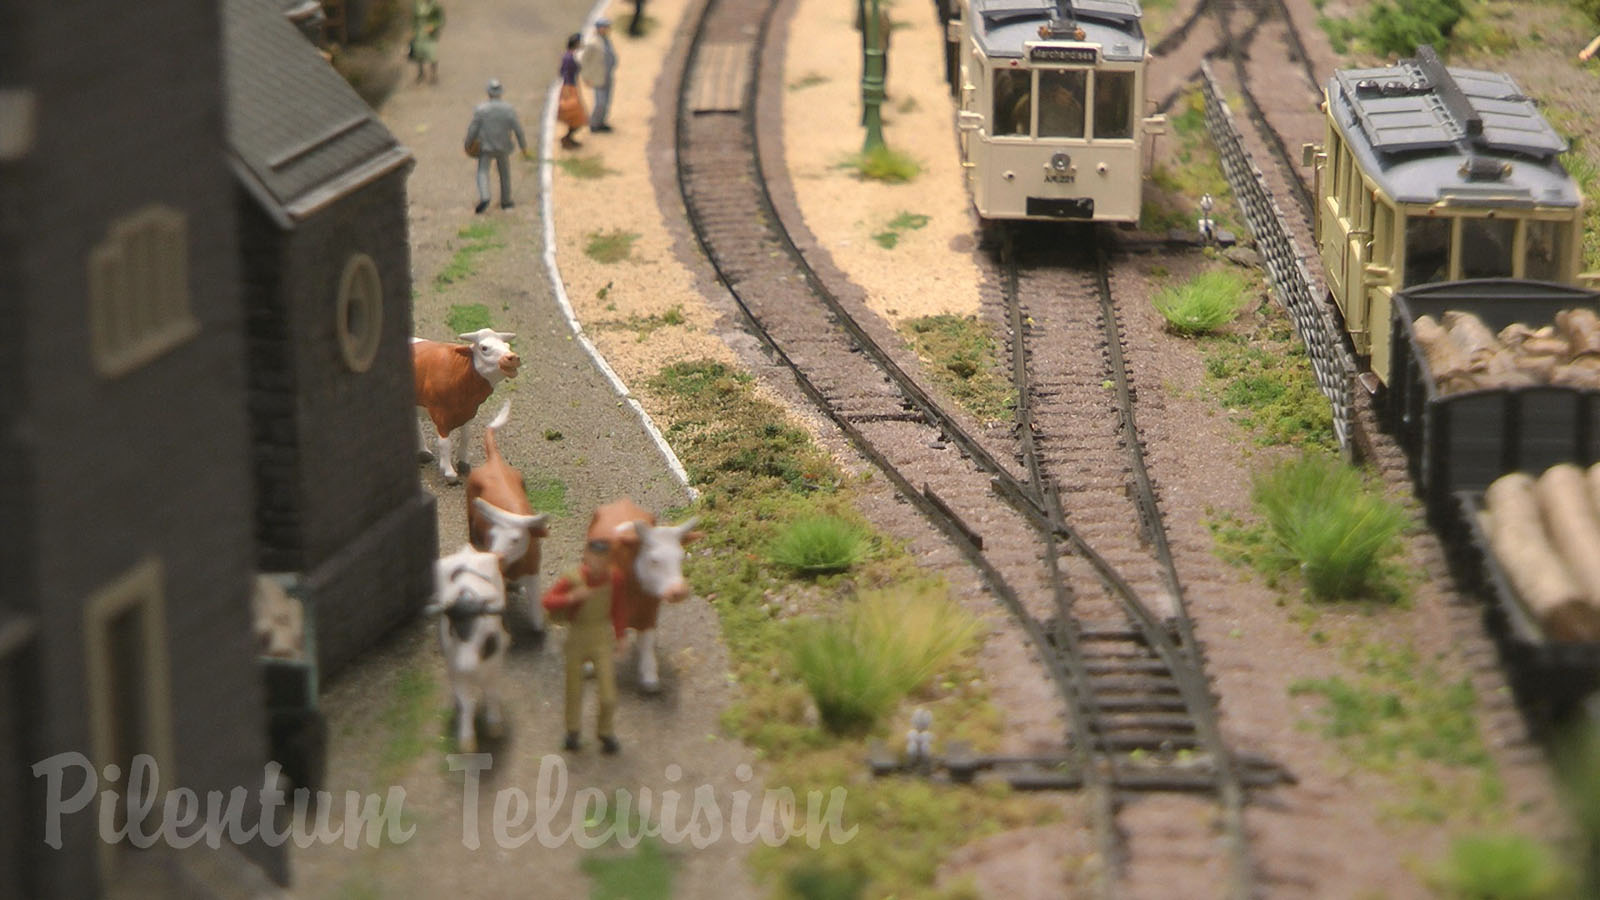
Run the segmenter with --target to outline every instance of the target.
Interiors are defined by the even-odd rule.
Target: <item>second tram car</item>
[[[1371,371],[1385,384],[1390,378],[1390,311],[1395,291],[1425,284],[1466,279],[1515,278],[1569,284],[1595,281],[1594,275],[1580,275],[1583,197],[1557,158],[1568,146],[1507,74],[1446,67],[1430,47],[1423,46],[1415,56],[1390,66],[1336,71],[1325,86],[1325,145],[1307,148],[1308,162],[1314,162],[1314,229],[1329,294],[1338,307],[1356,353],[1370,357]]]
[[[1140,215],[1146,139],[1164,128],[1164,116],[1142,117],[1147,48],[1138,0],[947,0],[949,67],[959,101],[958,125],[961,157],[978,214],[985,220],[1079,220],[1136,223]]]

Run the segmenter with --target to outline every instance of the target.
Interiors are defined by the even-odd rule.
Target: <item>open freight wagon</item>
[[[1491,549],[1479,519],[1485,489],[1501,475],[1520,470],[1536,476],[1551,466],[1568,461],[1585,467],[1600,460],[1600,389],[1548,384],[1444,392],[1416,335],[1415,322],[1424,315],[1441,319],[1449,311],[1471,313],[1496,332],[1518,322],[1535,329],[1553,323],[1561,310],[1584,308],[1600,313],[1600,293],[1559,284],[1509,279],[1487,279],[1422,285],[1397,293],[1391,311],[1391,375],[1382,407],[1388,425],[1407,456],[1416,489],[1450,554],[1452,567],[1463,588],[1486,601],[1486,617],[1527,709],[1540,721],[1558,720],[1573,710],[1577,702],[1600,687],[1600,642],[1567,642],[1550,640],[1514,589]]]

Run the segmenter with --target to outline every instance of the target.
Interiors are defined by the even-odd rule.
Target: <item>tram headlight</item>
[[[1065,173],[1069,171],[1071,167],[1071,159],[1070,155],[1064,152],[1056,152],[1050,158],[1049,162],[1050,168],[1057,172]]]

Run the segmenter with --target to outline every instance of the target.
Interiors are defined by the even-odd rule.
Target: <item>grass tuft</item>
[[[1368,487],[1359,471],[1329,456],[1307,454],[1279,465],[1255,478],[1252,495],[1281,554],[1299,569],[1313,597],[1324,600],[1391,594],[1390,573],[1380,564],[1399,548],[1396,539],[1408,521],[1404,511]]]
[[[843,164],[847,167],[855,169],[861,177],[892,183],[906,183],[917,177],[921,170],[920,165],[910,156],[902,152],[893,150],[884,145],[851,157]]]
[[[640,238],[640,234],[617,229],[611,229],[607,231],[596,231],[588,234],[584,252],[587,256],[601,263],[615,263],[631,259],[633,243]]]
[[[1184,284],[1163,289],[1156,294],[1152,303],[1166,320],[1170,329],[1179,334],[1187,336],[1210,333],[1233,321],[1247,301],[1245,278],[1228,269],[1214,269],[1200,274]]]
[[[795,668],[816,704],[823,725],[834,734],[860,734],[868,731],[909,692],[915,690],[969,647],[978,634],[978,622],[940,590],[926,588],[890,589],[863,593],[853,609],[839,619],[822,622],[813,620],[800,624],[792,655]]]
[[[986,325],[975,317],[943,314],[906,320],[901,326],[915,352],[927,364],[930,375],[951,393],[954,399],[974,415],[986,421],[1002,421],[1010,418],[1015,400],[1007,379],[998,369],[996,344]]]
[[[1448,856],[1432,879],[1445,896],[1462,900],[1555,900],[1571,896],[1569,874],[1545,847],[1522,835],[1501,834],[1462,837],[1453,843]]]
[[[771,543],[768,554],[772,561],[804,575],[830,574],[846,571],[866,555],[869,540],[859,526],[836,517],[823,515],[804,518],[794,522]]]
[[[556,164],[567,174],[573,177],[586,180],[594,180],[610,175],[621,174],[618,170],[611,169],[605,166],[603,156],[597,153],[578,156],[564,156],[557,159]]]
[[[482,304],[467,304],[463,305],[451,305],[446,316],[446,325],[453,334],[471,333],[487,327],[493,327],[488,308]]]
[[[505,243],[499,239],[499,228],[494,222],[479,222],[459,229],[457,237],[465,242],[457,247],[451,258],[435,277],[434,284],[436,290],[441,290],[449,285],[466,280],[474,273],[476,257],[490,250],[504,247]]]

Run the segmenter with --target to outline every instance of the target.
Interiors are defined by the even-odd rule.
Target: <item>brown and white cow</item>
[[[691,529],[697,520],[693,518],[677,526],[657,526],[655,517],[625,497],[595,509],[586,539],[611,541],[610,566],[622,574],[621,600],[628,610],[627,625],[636,630],[639,656],[640,687],[649,692],[659,690],[658,663],[656,653],[656,628],[660,604],[681,602],[689,596],[690,589],[682,574],[683,547],[704,535]]]
[[[498,738],[503,731],[503,708],[499,692],[500,668],[510,640],[501,622],[506,598],[498,557],[465,545],[458,551],[436,562],[436,597],[424,612],[440,616],[439,637],[457,713],[457,741],[460,752],[472,753],[477,751],[476,713],[483,711],[486,737]]]
[[[452,344],[413,338],[414,385],[417,405],[426,409],[437,433],[440,473],[450,485],[459,481],[452,455],[452,436],[473,419],[479,407],[502,379],[516,377],[521,359],[506,343],[516,335],[483,328],[475,332],[457,335],[467,344]],[[455,456],[465,461],[469,433],[463,431]]]
[[[508,464],[498,450],[495,432],[508,421],[511,405],[508,401],[487,426],[484,438],[485,462],[470,471],[466,483],[467,519],[470,543],[474,548],[497,555],[508,592],[514,588],[521,592],[521,605],[534,632],[542,632],[544,627],[543,610],[540,600],[539,575],[541,560],[541,539],[548,535],[546,514],[535,514],[529,502],[523,476]]]

